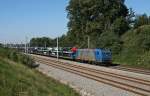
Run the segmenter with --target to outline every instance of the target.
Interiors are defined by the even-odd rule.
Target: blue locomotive
[[[83,61],[87,61],[101,63],[105,63],[109,64],[107,63],[111,64],[112,60],[112,55],[110,50],[102,49],[77,49],[76,52],[73,52],[71,57],[73,58],[71,59]]]

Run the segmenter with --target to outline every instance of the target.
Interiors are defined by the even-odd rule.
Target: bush
[[[8,58],[16,62],[18,62],[18,58],[17,54],[19,54],[15,51],[13,49],[11,53],[10,51],[10,55],[9,53]]]
[[[140,67],[148,69],[150,69],[150,25],[145,25],[133,30],[133,29],[129,31],[122,36],[123,46],[122,45],[122,50],[119,54],[114,56],[114,61],[118,63],[127,65],[132,66]]]
[[[35,63],[33,59],[34,58],[32,58],[28,55],[26,55],[22,53],[17,52],[16,50],[7,48],[2,48],[1,46],[0,51],[0,57],[7,58],[15,62],[21,63],[32,68],[33,67],[35,67]]]
[[[21,63],[22,63],[32,68],[33,67],[34,67],[35,62],[34,61],[30,56],[26,55],[22,55]]]
[[[144,49],[149,50],[150,50],[150,37],[148,38],[147,38],[144,40],[143,41],[141,45]]]

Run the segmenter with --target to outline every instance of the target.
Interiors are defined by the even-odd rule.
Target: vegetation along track
[[[103,71],[90,68],[84,67],[79,65],[69,64],[54,60],[46,58],[34,56],[36,61],[40,63],[46,64],[53,67],[67,71],[72,72],[70,73],[78,74],[78,75],[92,79],[96,81],[104,83],[115,87],[135,93],[143,96],[149,96],[150,94],[150,81],[136,78],[124,76],[125,75],[120,75],[115,73],[107,72]]]

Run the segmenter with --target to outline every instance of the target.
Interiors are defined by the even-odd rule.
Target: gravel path
[[[82,77],[78,75],[71,73],[58,69],[52,67],[44,64],[40,64],[39,68],[37,69],[41,72],[51,77],[56,79],[57,80],[58,80],[63,83],[67,84],[72,87],[77,91],[83,96],[139,96],[139,95],[117,88],[101,83],[84,77]]]

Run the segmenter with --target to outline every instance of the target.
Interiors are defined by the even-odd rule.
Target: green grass
[[[1,58],[0,59],[0,96],[78,96],[80,95],[73,90],[74,89],[69,88],[69,86],[62,84],[55,80],[49,77],[47,77],[44,75],[33,69],[31,69],[27,67],[22,64],[15,63],[7,59]]]
[[[150,70],[150,51],[146,52],[141,53],[143,52],[141,52],[137,53],[139,52],[135,52],[134,53],[135,49],[127,49],[129,50],[125,50],[128,52],[123,52],[117,55],[113,56],[114,63],[120,64],[124,66],[134,67],[143,69],[147,69]]]

